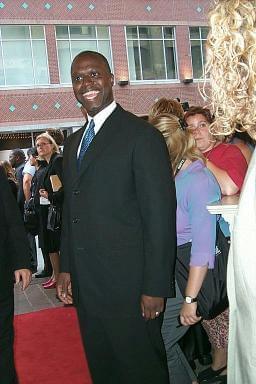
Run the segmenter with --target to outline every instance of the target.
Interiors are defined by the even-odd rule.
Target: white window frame
[[[205,81],[205,70],[204,61],[203,42],[207,41],[207,38],[202,38],[202,28],[210,28],[207,26],[195,26],[190,25],[189,28],[189,37],[190,49],[191,65],[193,77],[193,80],[195,80],[199,82],[201,81]],[[191,41],[199,41],[200,43],[201,62],[202,64],[202,76],[199,78],[194,77],[194,72],[192,56],[192,46]],[[199,28],[199,38],[191,38],[191,35],[190,28]]]
[[[21,26],[25,27],[24,26],[29,28],[29,41],[31,49],[32,65],[33,69],[33,73],[32,75],[34,84],[29,84],[10,85],[6,84],[6,79],[5,60],[3,52],[3,41],[28,41],[28,39],[20,38],[22,39],[2,39],[2,32],[1,27],[8,26],[10,25],[8,24],[4,25],[3,23],[1,26],[0,24],[0,46],[3,63],[3,69],[5,84],[3,85],[0,84],[0,89],[28,89],[41,88],[45,88],[50,86],[50,79],[49,68],[48,53],[46,37],[45,32],[45,26],[39,24],[37,25],[32,25],[16,24],[14,25]],[[46,57],[46,67],[48,78],[48,83],[42,84],[36,84],[35,81],[35,65],[32,45],[32,41],[44,41],[45,45]],[[35,27],[33,26],[39,26],[43,27],[43,30],[44,38],[33,38],[31,32],[31,27]]]
[[[124,27],[126,46],[127,61],[128,67],[129,77],[130,79],[130,71],[128,51],[128,41],[134,40],[141,41],[162,41],[163,45],[165,40],[169,40],[173,41],[175,50],[175,54],[174,56],[176,76],[178,76],[174,79],[169,79],[143,80],[129,80],[130,84],[151,84],[174,83],[180,83],[179,74],[177,49],[176,34],[176,30],[175,26],[165,25],[126,25]],[[142,40],[139,36],[139,32],[138,28],[141,27],[156,27],[154,26],[161,27],[162,31],[162,38],[142,38]],[[137,34],[138,38],[134,39],[135,38],[127,38],[127,34],[126,27],[137,27]],[[163,27],[173,27],[173,33],[174,37],[172,39],[168,38],[164,38],[164,32]],[[143,77],[141,61],[140,44],[138,44],[139,52],[140,67],[141,77]],[[165,63],[165,74],[167,78],[166,60],[165,49],[163,49]]]
[[[56,27],[60,25],[55,24],[55,33],[56,49],[57,55],[58,65],[60,84],[63,87],[72,85],[71,78],[70,76],[70,82],[61,82],[60,63],[59,58],[58,45],[58,41],[67,41],[69,44],[69,52],[71,64],[73,59],[72,54],[71,47],[71,43],[73,40],[76,41],[78,40],[82,42],[83,41],[96,41],[97,51],[99,52],[98,48],[99,40],[104,41],[108,41],[110,46],[110,49],[111,63],[109,63],[112,73],[114,73],[113,57],[111,40],[111,29],[109,25],[105,25],[98,24],[100,25],[88,24],[80,24],[78,25],[84,26],[91,27],[89,26],[95,27],[96,34],[96,38],[76,39],[71,38],[70,33],[70,27],[75,26],[72,24],[61,24],[61,26],[65,26],[68,27],[68,39],[66,38],[57,38]],[[98,32],[97,28],[99,25],[99,27],[103,26],[107,27],[109,32],[109,38],[98,38]]]

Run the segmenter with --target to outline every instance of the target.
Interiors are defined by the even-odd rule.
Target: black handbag
[[[228,254],[230,245],[228,240],[224,235],[220,228],[219,224],[217,221],[216,234],[216,255],[214,267],[213,269],[208,269],[207,273],[201,288],[198,294],[197,311],[202,318],[207,320],[214,318],[225,310],[228,306],[227,286],[226,283]],[[187,243],[177,247],[177,256],[175,272],[176,279],[181,292],[184,297],[188,279],[190,259],[191,249],[191,243]]]
[[[32,234],[33,235],[37,235],[39,230],[39,217],[38,213],[36,209],[34,198],[32,196],[24,205],[24,215],[23,217],[26,230]]]
[[[54,204],[50,204],[48,208],[47,227],[48,230],[53,231],[59,230],[61,227],[61,210],[58,206]]]

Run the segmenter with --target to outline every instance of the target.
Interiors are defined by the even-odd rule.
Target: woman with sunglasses
[[[63,198],[63,191],[62,186],[58,191],[54,191],[52,180],[52,176],[57,176],[61,184],[62,176],[62,155],[59,154],[59,148],[52,136],[47,133],[43,133],[36,137],[36,146],[39,158],[45,160],[48,165],[43,179],[41,188],[39,189],[40,199],[40,209],[43,232],[42,230],[43,247],[49,255],[52,267],[52,276],[47,282],[43,283],[43,288],[48,289],[55,288],[57,279],[59,274],[60,264],[59,256],[60,246],[60,237],[61,229],[60,227],[53,230],[48,228],[48,221],[50,205],[55,204],[60,212],[62,208]]]

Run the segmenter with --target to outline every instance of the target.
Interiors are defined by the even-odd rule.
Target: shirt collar
[[[89,114],[88,117],[88,122],[87,127],[88,127],[91,120],[93,119],[95,124],[95,129],[94,127],[95,134],[96,134],[104,123],[107,118],[109,117],[116,107],[117,105],[115,101],[111,101],[113,102],[110,104],[105,108],[94,116],[92,118]]]

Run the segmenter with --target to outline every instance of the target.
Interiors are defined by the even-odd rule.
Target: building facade
[[[27,140],[34,139],[30,132],[38,132],[49,127],[62,129],[70,132],[82,125],[84,120],[80,107],[74,97],[70,79],[70,65],[74,56],[79,52],[87,49],[100,51],[109,59],[115,78],[114,92],[116,100],[125,108],[138,115],[146,115],[151,105],[160,97],[178,98],[182,101],[190,104],[203,104],[203,100],[198,90],[198,85],[202,84],[203,68],[205,57],[205,45],[208,29],[207,13],[211,2],[204,0],[65,0],[2,0],[0,4],[0,136],[0,150],[7,147],[10,138],[14,147],[16,138],[21,147],[27,147]]]

